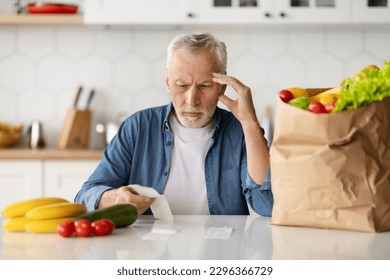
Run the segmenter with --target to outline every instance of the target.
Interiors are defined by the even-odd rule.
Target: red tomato
[[[89,237],[92,231],[92,227],[90,221],[86,219],[80,219],[75,222],[75,231],[77,236],[80,237]]]
[[[71,220],[63,222],[62,223],[58,225],[57,229],[57,233],[61,236],[66,238],[72,236],[72,235],[75,231],[75,225],[73,221]]]
[[[114,222],[109,219],[106,218],[103,218],[99,220],[102,221],[102,222],[107,224],[108,228],[108,234],[111,234],[113,231],[115,227],[115,226]]]
[[[334,99],[333,101],[325,105],[325,109],[328,113],[332,112],[335,106],[336,100]]]
[[[294,97],[292,93],[288,90],[284,90],[286,89],[279,91],[279,93],[278,94],[282,101],[286,102],[286,103],[293,99]]]
[[[92,222],[92,231],[95,236],[102,236],[107,235],[109,231],[109,227],[108,227],[107,223],[104,222],[100,220],[95,220],[97,221]]]
[[[308,110],[314,113],[327,113],[327,111],[326,111],[324,106],[321,102],[317,101],[312,101],[309,105]]]

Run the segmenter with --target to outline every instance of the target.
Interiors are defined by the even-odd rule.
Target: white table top
[[[12,260],[23,259],[71,259],[97,260],[102,259],[111,260],[138,259],[142,260],[157,259],[169,260],[204,259],[208,260],[253,259],[315,259],[319,260],[340,259],[390,259],[390,232],[380,233],[363,233],[359,232],[278,226],[269,224],[269,218],[253,216],[175,216],[172,222],[156,220],[151,216],[142,216],[134,224],[127,228],[116,229],[111,236],[80,238],[63,238],[56,234],[11,233],[0,229],[0,259],[8,259]],[[224,227],[233,228],[233,232],[229,239],[205,239],[204,232],[211,227]],[[165,240],[145,240],[141,238],[154,229],[178,229],[177,233]]]

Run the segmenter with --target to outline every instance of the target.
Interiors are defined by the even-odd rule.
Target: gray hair
[[[217,61],[218,69],[219,73],[226,73],[227,63],[227,56],[226,45],[222,42],[217,39],[209,33],[202,33],[198,34],[181,34],[177,36],[172,40],[167,49],[167,69],[173,54],[177,49],[188,51],[194,53],[203,48],[210,50],[214,55]]]

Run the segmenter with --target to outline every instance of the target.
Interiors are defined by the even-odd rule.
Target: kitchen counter
[[[65,150],[57,149],[0,149],[0,160],[23,160],[36,159],[40,160],[53,159],[72,160],[77,159],[91,160],[96,159],[101,159],[103,154],[103,150],[77,149],[63,149]]]
[[[0,248],[1,254],[0,259],[53,259],[116,260],[137,259],[141,260],[158,259],[169,260],[204,259],[208,260],[251,259],[295,259],[299,260],[312,259],[322,260],[343,259],[390,259],[390,232],[380,233],[367,233],[309,228],[289,227],[270,225],[268,218],[253,216],[174,216],[174,222],[156,220],[151,216],[141,216],[134,224],[127,228],[116,229],[111,236],[80,238],[63,238],[56,234],[11,233],[0,229]],[[205,239],[204,232],[211,227],[223,227],[234,228],[231,236],[227,239]],[[153,230],[174,229],[179,230],[168,239],[158,240],[146,240],[142,237],[149,233]]]

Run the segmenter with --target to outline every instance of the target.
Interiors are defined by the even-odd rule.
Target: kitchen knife
[[[76,108],[77,106],[78,101],[80,97],[81,93],[83,89],[82,86],[79,86],[77,91],[76,96],[75,98],[73,107]]]
[[[90,106],[90,105],[95,93],[95,91],[93,88],[90,92],[89,96],[88,97],[87,103],[86,104],[86,108],[88,108],[89,110]]]

